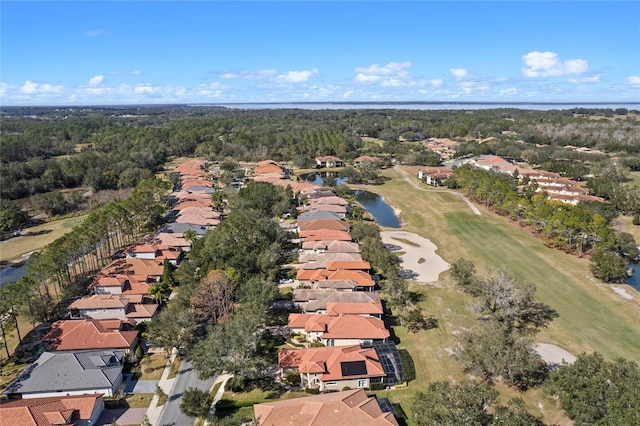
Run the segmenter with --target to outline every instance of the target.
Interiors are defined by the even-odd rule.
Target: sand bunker
[[[383,243],[398,247],[400,251],[406,252],[400,257],[402,261],[403,277],[422,283],[430,283],[438,280],[440,273],[449,269],[450,265],[434,252],[438,249],[430,240],[413,233],[402,231],[383,231],[381,235]]]
[[[556,368],[560,365],[565,364],[569,364],[573,363],[576,359],[576,357],[567,351],[555,345],[551,344],[542,343],[534,344],[534,349],[542,359],[546,362],[548,367],[552,369]]]

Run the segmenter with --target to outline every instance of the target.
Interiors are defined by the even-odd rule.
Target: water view
[[[300,178],[306,182],[318,185],[322,185],[326,178],[333,178],[334,185],[339,185],[344,182],[348,181],[348,178],[342,178],[338,177],[338,172],[313,172],[311,173],[307,173],[299,175]]]
[[[381,226],[393,228],[401,228],[401,222],[391,206],[385,202],[383,198],[379,195],[365,190],[355,190],[357,201],[373,216],[376,223]]]
[[[25,275],[26,275],[27,271],[27,266],[28,260],[21,265],[15,266],[8,266],[0,270],[0,288],[5,284],[15,282]]]
[[[640,291],[640,264],[634,263],[633,262],[630,266],[633,270],[633,275],[629,277],[625,280],[625,282],[638,291]]]

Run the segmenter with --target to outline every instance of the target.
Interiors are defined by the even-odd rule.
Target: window
[[[335,382],[328,382],[327,381],[326,386],[336,386],[337,384],[337,382],[333,381]]]
[[[357,383],[357,387],[360,388],[364,388],[368,387],[368,380],[366,379],[359,379]]]
[[[366,339],[362,341],[362,346],[371,346],[372,344],[372,340],[368,339]]]

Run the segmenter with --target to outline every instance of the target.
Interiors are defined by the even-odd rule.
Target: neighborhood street
[[[175,379],[175,382],[168,400],[163,409],[160,420],[157,424],[160,426],[185,426],[193,424],[195,419],[186,416],[181,412],[179,407],[181,401],[182,395],[187,388],[194,387],[208,392],[212,387],[216,378],[214,377],[203,381],[199,379],[197,374],[188,361],[183,360],[181,364],[180,369]]]

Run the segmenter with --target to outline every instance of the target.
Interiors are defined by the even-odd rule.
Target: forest
[[[31,257],[28,276],[0,289],[1,333],[17,330],[18,315],[34,324],[57,319],[68,301],[85,293],[87,282],[117,253],[162,224],[168,211],[167,194],[173,183],[169,173],[164,180],[156,178],[172,158],[196,156],[220,163],[222,172],[234,172],[239,163],[273,159],[295,168],[312,168],[315,156],[334,155],[350,163],[361,154],[382,158],[378,166],[397,164],[423,166],[441,165],[442,160],[425,151],[422,142],[429,138],[449,138],[459,142],[455,158],[492,154],[533,165],[585,183],[593,195],[603,197],[605,203],[589,202],[573,206],[547,200],[531,184],[506,175],[463,166],[457,167],[446,185],[528,229],[551,246],[578,256],[591,256],[593,275],[606,281],[622,281],[630,261],[638,260],[638,246],[630,234],[615,232],[610,221],[624,213],[640,225],[640,188],[628,184],[631,171],[640,171],[640,111],[594,110],[537,111],[514,109],[455,111],[379,110],[240,110],[216,107],[163,106],[108,108],[5,108],[1,112],[2,155],[0,177],[0,214],[3,239],[34,222],[41,212],[52,218],[81,211],[90,215],[82,224]],[[246,330],[264,330],[267,305],[278,295],[276,284],[293,249],[284,231],[271,219],[295,211],[297,201],[292,192],[263,183],[249,183],[237,193],[222,191],[213,194],[226,208],[225,221],[195,243],[189,260],[170,278],[180,285],[179,295],[150,325],[147,335],[162,347],[177,347],[204,377],[225,370],[247,378],[258,377],[272,354],[274,343],[266,332],[247,335]],[[604,417],[624,419],[615,403],[621,393],[611,376],[611,369],[637,376],[637,366],[604,361],[599,355],[581,357],[574,370],[540,376],[539,365],[521,353],[531,345],[531,337],[555,318],[558,313],[534,300],[535,288],[504,270],[487,277],[476,277],[473,265],[461,261],[454,265],[454,277],[462,290],[477,299],[478,327],[463,336],[459,361],[469,373],[488,379],[499,377],[518,390],[545,384],[544,390],[557,399],[571,418],[588,424]],[[460,404],[477,409],[477,424],[540,424],[540,419],[529,417],[518,398],[499,406],[495,392],[463,381],[460,385],[435,383],[414,399],[414,413],[447,412],[441,420],[424,417],[424,424],[459,421],[450,403],[454,396]],[[402,325],[418,330],[437,326],[437,320],[426,316],[412,301],[407,281],[398,276],[399,262],[380,241],[378,228],[355,220],[352,233],[381,280],[382,290]],[[580,368],[593,370],[612,384],[600,409],[589,418],[571,412],[571,401],[578,397],[588,405],[592,396],[571,385]],[[354,181],[379,184],[384,181],[375,169],[347,167],[341,173]],[[491,305],[493,294],[508,289],[516,307]],[[495,362],[503,358],[519,359],[518,363]],[[575,147],[591,148],[595,153],[578,152]],[[482,346],[491,341],[494,353]],[[226,364],[215,363],[223,354]]]

